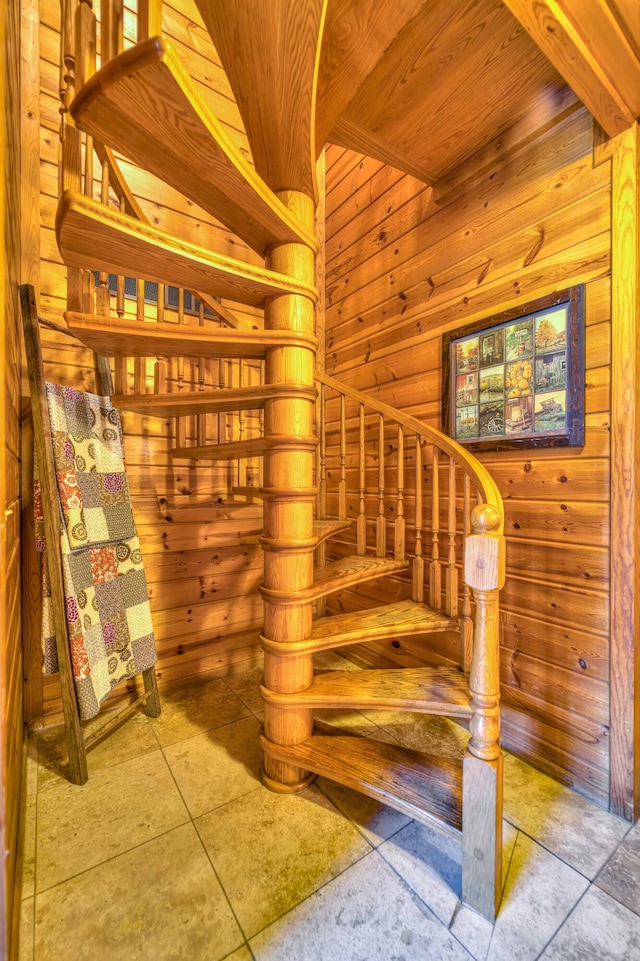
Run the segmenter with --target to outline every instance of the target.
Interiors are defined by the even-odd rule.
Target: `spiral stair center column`
[[[264,453],[264,637],[281,642],[294,642],[310,637],[314,602],[297,600],[296,595],[313,584],[313,526],[316,489],[314,485],[313,400],[302,396],[294,399],[270,400],[265,403],[265,438],[276,435],[282,439],[282,445]],[[264,651],[265,686],[273,692],[293,694],[309,687],[313,678],[313,654],[296,654],[291,657]],[[265,377],[267,384],[289,382],[314,386],[315,352],[304,347],[278,347],[267,351]],[[288,329],[314,335],[314,302],[306,296],[288,294],[271,298],[265,303],[265,328],[270,329]],[[280,708],[265,703],[265,737],[276,744],[293,745],[305,740],[312,733],[313,713],[307,708]],[[314,251],[306,245],[290,243],[272,247],[267,255],[266,267],[314,285]],[[294,793],[303,789],[315,776],[296,766],[265,756],[263,779],[266,786],[280,793]],[[301,224],[313,234],[315,206],[311,198],[298,191],[280,191],[277,196],[297,217]]]

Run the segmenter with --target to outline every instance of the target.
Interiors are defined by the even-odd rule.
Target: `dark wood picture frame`
[[[577,285],[489,317],[443,335],[443,430],[470,451],[495,451],[512,449],[584,445],[584,285]]]

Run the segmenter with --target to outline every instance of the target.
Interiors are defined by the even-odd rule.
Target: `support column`
[[[296,600],[296,593],[313,586],[313,526],[316,489],[314,485],[315,446],[313,442],[314,400],[301,398],[268,400],[265,405],[265,438],[276,435],[283,438],[282,447],[264,453],[264,536],[269,547],[264,556],[264,637],[286,643],[308,638],[312,629],[313,602]],[[310,653],[290,657],[265,652],[265,687],[280,694],[298,692],[310,686],[313,675],[313,658]],[[265,366],[265,384],[292,382],[314,386],[314,350],[299,347],[269,349]],[[265,306],[265,328],[270,329],[287,329],[314,334],[314,302],[303,295],[283,295],[269,299]],[[265,704],[265,737],[276,744],[293,745],[305,740],[312,733],[313,717],[310,709],[282,709]],[[266,267],[314,285],[314,251],[302,244],[287,244],[272,248],[267,255]],[[281,793],[299,792],[316,777],[293,765],[265,757],[263,780],[267,787]],[[278,197],[312,234],[314,227],[314,201],[297,191],[281,191]],[[287,444],[286,437],[309,439],[301,443]]]

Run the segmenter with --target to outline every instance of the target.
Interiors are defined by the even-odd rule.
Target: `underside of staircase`
[[[264,329],[253,330],[128,321],[112,313],[107,296],[94,311],[81,281],[70,287],[66,326],[83,344],[117,364],[125,357],[186,357],[262,361],[264,383],[212,391],[129,393],[116,381],[112,402],[123,410],[165,419],[260,410],[263,427],[260,436],[212,444],[205,434],[191,447],[176,433],[173,458],[208,461],[262,458],[261,485],[236,490],[263,502],[264,598],[264,784],[276,792],[299,792],[319,773],[425,822],[435,818],[463,834],[463,898],[488,917],[495,917],[500,889],[501,763],[498,736],[497,665],[497,596],[504,573],[501,502],[493,481],[470,455],[434,429],[340,385],[316,371],[315,306],[318,294],[314,269],[315,154],[312,113],[324,9],[321,0],[244,4],[228,0],[197,0],[221,57],[245,123],[255,165],[251,165],[225,133],[165,36],[146,37],[122,54],[113,49],[97,73],[88,70],[63,120],[63,147],[71,154],[76,131],[125,156],[186,195],[230,228],[265,261],[264,267],[234,259],[165,233],[136,216],[125,202],[118,209],[80,189],[79,158],[68,160],[66,188],[60,199],[56,225],[59,248],[72,278],[89,271],[137,277],[264,309]],[[391,710],[443,715],[470,725],[472,736],[464,761],[429,755],[314,722],[313,711],[327,708]],[[425,645],[442,632],[460,637],[460,666],[314,673],[314,653],[398,638],[419,637]],[[378,423],[379,498],[371,518],[364,516],[364,466],[360,467],[355,525],[347,519],[346,438],[349,430],[363,450],[365,416]],[[428,561],[423,554],[421,468],[428,449],[431,475],[449,470],[447,525],[430,529],[433,550]],[[331,608],[331,596],[386,579],[403,584],[407,597],[347,614]],[[384,432],[392,423],[397,433],[397,498],[392,551],[386,547]],[[327,510],[325,420],[329,393],[339,422],[337,510]],[[403,471],[410,454],[415,475],[411,554],[405,531]],[[351,546],[344,555],[331,547],[338,536]],[[442,506],[432,494],[430,514],[439,518]],[[464,520],[458,524],[455,498],[464,501]],[[417,438],[404,459],[404,433]],[[83,21],[77,33],[80,45],[91,31]],[[289,29],[279,29],[285,11]],[[272,44],[266,61],[260,50]],[[347,404],[356,411],[350,424]]]

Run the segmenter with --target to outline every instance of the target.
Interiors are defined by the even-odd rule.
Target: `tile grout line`
[[[199,843],[218,883],[236,924],[244,940],[244,944],[248,944],[246,935],[227,893],[226,889],[221,880],[199,832],[193,816],[189,808],[172,769],[165,755],[163,747],[161,753],[180,796],[182,800]],[[230,954],[235,953],[241,945]]]
[[[593,886],[591,882],[576,902],[549,938],[540,951],[532,961],[539,961],[539,960],[550,945],[586,896]]]

